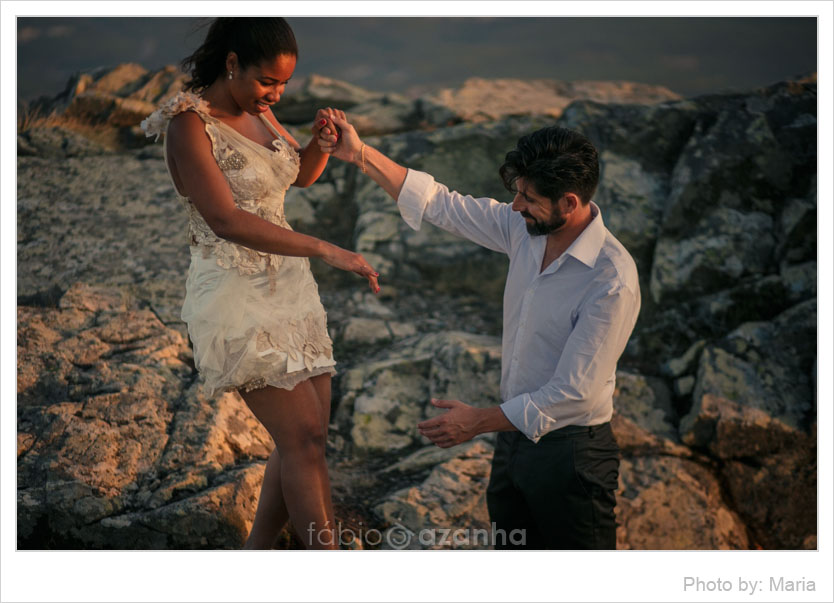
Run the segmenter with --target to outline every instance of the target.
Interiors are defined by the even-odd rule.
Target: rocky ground
[[[320,106],[344,106],[369,141],[406,165],[428,171],[455,189],[508,200],[495,169],[521,134],[556,123],[584,131],[600,149],[602,178],[596,198],[607,226],[633,252],[641,277],[643,311],[620,365],[613,423],[623,453],[618,501],[618,547],[638,549],[816,549],[816,79],[786,82],[746,93],[681,99],[669,91],[622,83],[469,80],[462,87],[414,100],[362,90],[341,82],[315,77],[276,106],[280,118],[304,138],[303,122]],[[235,393],[208,400],[202,393],[179,312],[188,257],[184,216],[176,205],[158,144],[149,146],[136,134],[136,123],[182,81],[174,69],[150,73],[136,65],[78,76],[48,109],[71,119],[27,124],[18,139],[18,548],[235,548],[241,546],[253,517],[263,467],[272,443]],[[381,295],[367,293],[361,281],[314,262],[339,362],[328,448],[338,520],[364,539],[353,548],[485,548],[478,542],[428,542],[419,537],[430,529],[488,527],[484,498],[493,441],[489,436],[443,451],[416,433],[415,422],[436,412],[426,404],[430,397],[458,398],[479,405],[496,404],[500,371],[501,301],[506,259],[427,226],[415,233],[402,223],[392,202],[356,168],[332,163],[316,186],[290,192],[285,208],[294,228],[361,251],[383,275]],[[101,137],[72,126],[95,118]],[[279,546],[299,546],[286,533]]]

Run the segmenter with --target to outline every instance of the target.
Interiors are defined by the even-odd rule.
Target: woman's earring
[[[228,74],[228,79],[231,80],[233,79],[233,75],[232,71],[229,71]]]

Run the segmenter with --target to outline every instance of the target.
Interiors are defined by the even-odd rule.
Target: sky
[[[817,25],[814,17],[649,17],[592,18],[580,17],[386,17],[289,17],[300,48],[295,80],[314,72],[374,90],[415,94],[431,88],[460,86],[468,77],[501,78],[545,78],[563,80],[624,80],[665,86],[680,94],[690,96],[732,90],[746,90],[817,70]],[[17,21],[18,100],[57,95],[74,72],[134,61],[151,70],[180,61],[203,41],[207,20],[191,17],[20,17]]]

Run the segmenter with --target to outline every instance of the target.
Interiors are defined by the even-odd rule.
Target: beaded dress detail
[[[249,390],[269,385],[290,390],[302,381],[318,374],[333,373],[332,343],[326,329],[326,315],[307,259],[260,252],[217,237],[188,198],[176,193],[187,214],[191,259],[182,311],[194,348],[195,365],[205,380],[205,386],[210,396],[225,390]],[[298,153],[263,115],[262,120],[274,137],[271,149],[249,139],[209,113],[209,104],[194,93],[182,92],[163,104],[140,124],[148,137],[164,135],[172,118],[183,111],[193,111],[201,117],[212,146],[213,155],[228,184],[237,207],[291,231],[284,214],[284,195],[298,175],[300,160]],[[170,170],[166,149],[165,164]]]

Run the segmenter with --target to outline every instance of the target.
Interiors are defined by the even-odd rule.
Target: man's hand
[[[450,409],[445,413],[417,424],[419,432],[441,448],[447,448],[470,440],[479,433],[476,427],[479,423],[481,409],[475,408],[457,400],[442,400],[432,399],[431,404],[436,407]]]

